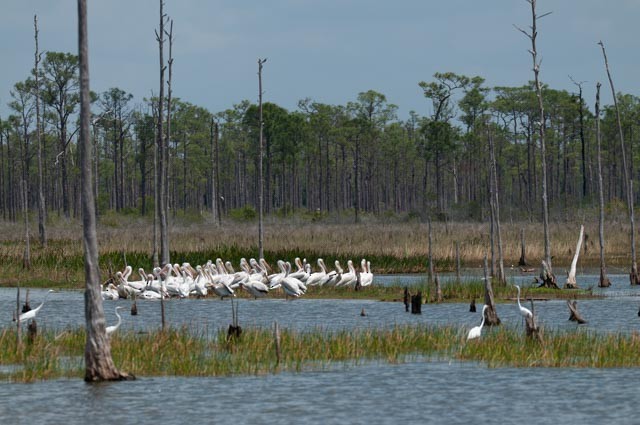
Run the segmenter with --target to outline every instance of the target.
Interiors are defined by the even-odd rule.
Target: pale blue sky
[[[529,42],[514,26],[528,27],[531,21],[529,4],[523,0],[399,0],[389,1],[353,0],[166,0],[165,10],[174,20],[174,95],[217,113],[244,99],[257,100],[257,58],[268,58],[263,75],[265,99],[293,111],[300,99],[307,97],[329,104],[343,104],[356,98],[359,92],[373,89],[386,95],[388,102],[398,105],[401,119],[412,109],[423,116],[431,112],[417,82],[430,80],[435,71],[484,76],[488,85],[522,85],[532,78]],[[585,83],[585,94],[591,104],[596,81],[607,82],[598,40],[604,41],[617,90],[638,95],[640,20],[640,0],[538,0],[539,13],[554,12],[539,22],[538,51],[543,59],[541,79],[555,88],[575,90],[567,75]],[[117,86],[134,94],[136,102],[158,90],[158,55],[154,32],[158,24],[158,0],[88,0],[91,88],[98,92]],[[33,63],[33,13],[39,14],[41,50],[77,52],[77,2],[72,0],[4,0],[0,17],[0,53],[3,60],[0,69],[0,116],[8,114],[9,91],[15,82],[26,78]],[[607,85],[602,102],[612,103]]]

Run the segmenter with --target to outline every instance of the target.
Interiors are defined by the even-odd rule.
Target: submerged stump
[[[415,295],[411,295],[411,314],[421,314],[422,298],[422,294],[423,293],[419,292]]]
[[[572,300],[567,300],[567,304],[570,311],[570,316],[568,320],[577,322],[579,324],[583,324],[588,322],[582,317],[578,311],[577,305],[577,301],[576,300],[570,301]]]

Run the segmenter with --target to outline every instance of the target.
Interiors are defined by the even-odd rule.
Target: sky
[[[357,99],[358,93],[372,89],[385,95],[388,102],[398,106],[399,119],[406,119],[412,110],[422,116],[432,114],[431,105],[418,85],[419,81],[432,81],[435,71],[485,77],[487,86],[520,86],[533,79],[530,41],[514,27],[528,28],[531,23],[531,8],[525,0],[179,0],[165,0],[165,11],[174,22],[173,95],[217,113],[246,99],[258,102],[257,59],[268,58],[263,69],[263,99],[294,111],[302,98],[338,106]],[[556,89],[577,90],[569,77],[584,83],[585,98],[592,109],[596,82],[603,82],[602,103],[613,103],[598,41],[604,41],[616,91],[639,95],[637,80],[640,67],[640,24],[640,0],[537,0],[538,14],[552,12],[538,22],[538,53],[541,60],[541,81]],[[88,0],[91,89],[99,93],[115,86],[134,95],[134,103],[159,92],[158,49],[154,31],[159,23],[158,0]],[[28,76],[34,60],[33,15],[38,14],[40,50],[77,53],[77,2],[72,0],[4,0],[0,17],[0,118],[9,114],[10,89]]]

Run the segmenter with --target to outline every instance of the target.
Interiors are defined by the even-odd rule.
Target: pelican
[[[523,318],[529,318],[533,317],[533,316],[532,312],[528,309],[522,306],[520,302],[520,288],[518,285],[514,285],[517,289],[517,294],[518,292],[517,299],[517,303],[521,314]]]
[[[320,284],[327,275],[326,267],[322,258],[318,258],[317,263],[321,270],[320,272],[311,273],[308,278],[306,282],[307,286],[315,286]]]
[[[361,267],[362,271],[360,274],[360,282],[361,286],[368,286],[372,284],[373,279],[373,275],[370,270],[370,262],[369,262],[362,258],[361,263]]]
[[[45,297],[41,304],[36,308],[24,313],[21,313],[18,317],[19,322],[21,323],[27,320],[35,318],[40,309],[42,308],[47,298],[49,293],[54,292],[56,292],[53,290],[49,290],[45,296]]]
[[[121,306],[117,306],[115,309],[115,313],[118,319],[117,323],[114,325],[106,327],[106,334],[109,335],[114,332],[118,329],[121,323],[121,317],[118,312],[119,309],[124,308]]]
[[[349,272],[343,273],[342,272],[341,277],[339,281],[337,281],[336,286],[349,286],[356,283],[356,273],[352,260],[348,260],[347,264],[348,266]]]
[[[485,321],[485,311],[488,307],[489,306],[485,304],[483,307],[482,312],[482,320],[480,325],[472,328],[469,332],[467,338],[467,340],[478,338],[481,336],[481,332]]]

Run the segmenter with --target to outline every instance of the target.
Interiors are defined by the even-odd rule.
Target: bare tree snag
[[[629,171],[626,160],[626,153],[620,114],[615,90],[609,67],[605,49],[603,42],[599,41],[602,51],[613,98],[617,121],[617,126],[621,150],[621,155],[623,163],[624,179],[626,186],[626,194],[630,223],[631,255],[632,265],[630,275],[630,285],[636,285],[640,284],[640,278],[637,266],[635,244],[635,235],[633,189],[633,181],[629,176]]]
[[[263,240],[264,238],[264,225],[263,221],[264,211],[264,180],[263,169],[264,147],[263,131],[264,127],[262,97],[263,93],[262,86],[262,68],[267,59],[258,59],[258,65],[259,101],[259,159],[258,163],[259,171],[259,233],[258,237],[259,253],[259,259],[264,258]]]
[[[421,314],[422,298],[422,292],[418,292],[416,295],[412,295],[411,298],[411,314]]]
[[[43,192],[43,163],[42,158],[43,154],[40,121],[40,97],[39,66],[41,55],[39,51],[37,15],[34,15],[35,62],[34,65],[35,90],[36,114],[36,136],[38,148],[38,208],[38,220],[39,238],[40,244],[45,248],[47,244],[47,238],[45,222],[45,200]]]
[[[567,304],[570,311],[570,316],[568,320],[571,321],[575,321],[579,324],[584,324],[588,322],[583,318],[582,317],[578,311],[577,305],[577,301],[576,300],[570,301],[572,300],[567,300]]]
[[[456,260],[456,279],[457,283],[460,283],[461,279],[461,264],[459,247],[459,243],[457,240],[455,244]]]
[[[550,12],[538,16],[536,13],[536,0],[526,0],[531,6],[532,20],[532,24],[529,32],[516,27],[520,31],[531,41],[531,48],[529,51],[532,57],[535,86],[539,112],[539,120],[536,124],[539,130],[540,150],[542,174],[541,178],[542,192],[544,239],[544,261],[548,270],[548,275],[553,276],[552,270],[549,229],[549,215],[547,187],[546,144],[545,146],[545,124],[546,126],[542,90],[542,85],[539,79],[540,67],[540,62],[537,58],[536,39],[538,34],[537,29],[537,20],[542,18],[550,14]],[[558,287],[555,283],[555,277],[553,277],[553,286]]]
[[[405,308],[405,312],[409,312],[410,300],[409,302],[410,297],[409,290],[408,292],[408,287],[405,287],[404,290],[403,297],[403,301]]]
[[[521,254],[518,262],[518,266],[525,267],[527,266],[526,257],[525,259],[526,248],[525,243],[524,228],[521,228],[520,234],[521,246]]]
[[[595,106],[596,126],[597,157],[598,177],[599,207],[599,235],[600,257],[600,270],[599,287],[608,287],[612,284],[606,275],[606,271],[604,249],[604,195],[602,174],[601,147],[600,114],[600,90],[601,84],[598,82],[596,86],[596,102]]]
[[[530,300],[531,305],[531,309],[532,315],[525,318],[526,334],[528,338],[534,339],[541,343],[543,342],[542,333],[543,335],[542,329],[538,326],[536,318],[535,310],[533,300]]]
[[[485,311],[485,326],[493,326],[500,325],[501,321],[497,314],[495,305],[493,292],[492,288],[491,279],[488,274],[488,264],[487,257],[485,254],[484,261],[484,279],[485,287],[484,302],[488,307]]]
[[[474,297],[471,301],[469,309],[469,312],[476,312],[476,301]]]
[[[434,269],[432,251],[432,234],[431,219],[429,216],[428,221],[428,263],[429,261],[428,270],[428,282],[429,284],[433,282],[434,273]]]
[[[540,276],[541,283],[538,287],[544,287],[551,288],[560,289],[557,284],[555,275],[552,273],[551,268],[548,263],[544,260],[542,260],[542,270]]]
[[[95,201],[92,183],[92,162],[93,148],[90,138],[90,121],[91,117],[90,106],[89,71],[86,0],[78,0],[78,38],[79,60],[80,90],[80,121],[79,144],[81,163],[81,183],[83,230],[83,237],[85,280],[85,314],[86,328],[85,363],[85,381],[90,382],[110,380],[120,380],[134,378],[117,370],[112,359],[109,339],[106,333],[105,320],[102,302],[98,260],[98,249],[95,210]]]
[[[584,234],[584,225],[581,225],[579,237],[574,255],[565,285],[565,289],[577,289],[578,287],[576,280],[576,271],[577,263],[580,252]]]
[[[435,280],[435,296],[436,294],[435,300],[438,304],[442,302],[442,291],[438,275],[436,272],[434,282]]]

